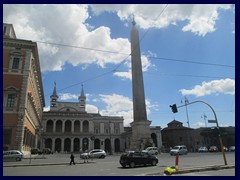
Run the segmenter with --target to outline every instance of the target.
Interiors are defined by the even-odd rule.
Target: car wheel
[[[21,161],[21,158],[17,157],[16,160],[17,161]]]
[[[105,158],[105,156],[103,155],[99,158]]]
[[[135,167],[135,163],[133,162],[131,162],[130,165],[131,168],[134,168]]]
[[[121,164],[124,169],[126,166],[126,164]]]
[[[156,152],[155,155],[158,155],[158,152]]]
[[[153,166],[156,166],[157,162],[154,160],[152,163]]]

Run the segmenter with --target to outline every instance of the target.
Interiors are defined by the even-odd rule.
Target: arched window
[[[46,128],[46,132],[53,132],[53,121],[52,120],[48,120],[47,123]]]
[[[72,124],[70,120],[67,120],[65,123],[65,132],[71,132],[71,128]]]

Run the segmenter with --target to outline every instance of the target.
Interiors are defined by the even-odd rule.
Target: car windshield
[[[173,147],[173,149],[180,149],[178,148],[180,147],[177,146]]]

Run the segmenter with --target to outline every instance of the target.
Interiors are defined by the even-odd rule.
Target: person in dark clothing
[[[75,165],[74,156],[72,152],[70,158],[71,159],[70,164],[71,166],[73,162],[74,166]]]

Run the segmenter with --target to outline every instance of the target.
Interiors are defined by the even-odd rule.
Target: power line
[[[104,50],[92,48],[87,47],[83,47],[71,45],[62,44],[60,43],[49,42],[39,41],[35,41],[39,43],[54,45],[57,46],[61,46],[65,47],[74,48],[87,50],[96,51],[102,52],[115,54],[119,54],[128,55],[127,53],[124,53],[113,51]]]
[[[222,64],[210,63],[202,62],[194,61],[184,60],[176,59],[168,58],[154,57],[147,57],[149,58],[162,60],[169,61],[179,62],[186,63],[199,64],[204,65],[219,66],[234,68],[236,66]]]
[[[171,74],[161,73],[160,76],[178,76],[189,77],[204,78],[220,78],[225,79],[223,78],[228,78],[230,77],[216,76],[212,76],[200,75],[196,75],[182,74]],[[149,72],[143,72],[146,74],[154,75],[158,76],[158,74],[156,74]],[[129,72],[127,71],[114,71],[117,72]]]
[[[58,92],[61,92],[62,91],[70,88],[76,86],[80,84],[82,84],[95,79],[99,78],[115,71],[112,70],[110,71],[108,71],[104,73],[98,75],[87,79],[78,83],[73,84],[64,88],[58,90]],[[49,93],[44,96],[47,96],[51,94],[52,93]]]

